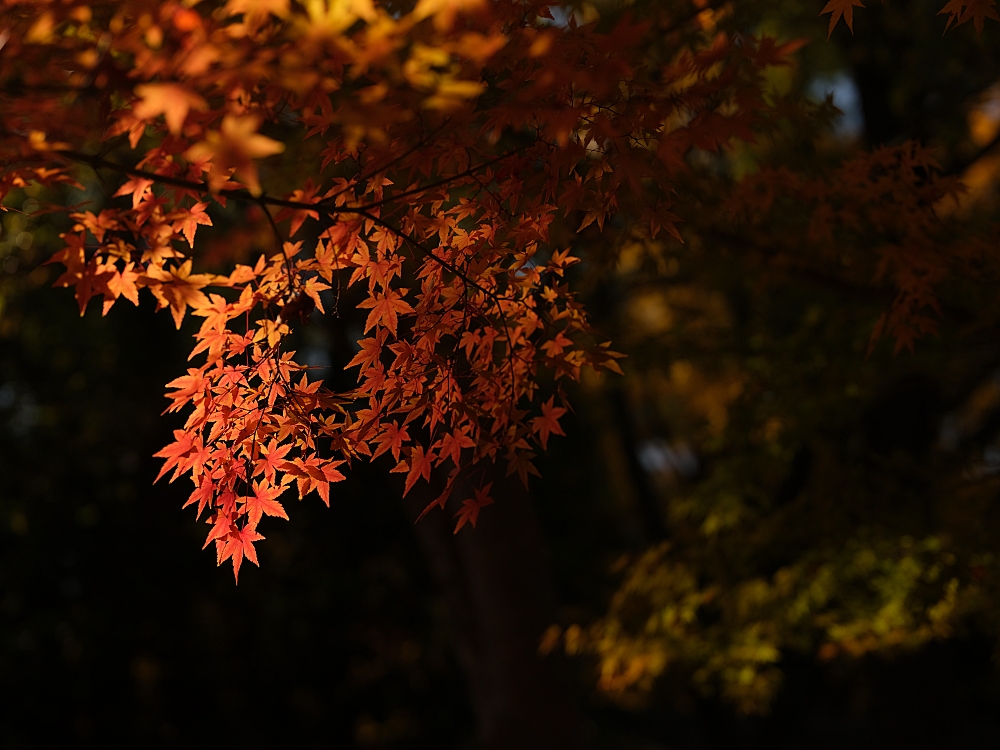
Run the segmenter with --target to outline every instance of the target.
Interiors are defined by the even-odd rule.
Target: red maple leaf
[[[849,29],[853,32],[853,11],[854,7],[864,7],[863,3],[859,0],[830,0],[819,14],[832,13],[828,30],[828,38],[833,34],[831,33],[842,16],[845,20]]]
[[[433,453],[429,451],[425,454],[423,447],[417,443],[410,451],[409,471],[406,480],[404,490],[404,496],[409,492],[417,481],[422,477],[429,482],[434,458]]]
[[[960,25],[972,20],[977,34],[981,36],[987,18],[1000,21],[996,8],[996,0],[950,0],[938,14],[949,14],[946,30],[953,24]]]
[[[489,494],[493,483],[488,483],[483,487],[475,490],[475,498],[464,500],[462,508],[456,513],[457,522],[453,533],[457,534],[464,525],[468,523],[475,529],[479,513],[482,508],[492,504],[493,500]]]
[[[405,427],[400,428],[395,420],[383,425],[383,432],[374,439],[378,443],[378,447],[371,457],[376,458],[384,453],[390,449],[394,458],[398,463],[402,442],[411,439]]]
[[[464,432],[460,430],[456,430],[452,433],[446,433],[440,440],[439,454],[443,457],[450,457],[456,467],[461,466],[461,452],[463,448],[475,448],[475,442]]]

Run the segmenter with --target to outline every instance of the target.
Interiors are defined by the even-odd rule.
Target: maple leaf
[[[139,301],[137,281],[141,278],[140,272],[134,270],[135,263],[129,262],[120,272],[116,270],[112,278],[108,280],[107,284],[108,290],[116,297],[123,296],[138,307]],[[104,312],[106,313],[109,305],[106,301]]]
[[[278,343],[290,330],[287,324],[281,321],[275,321],[264,319],[257,322],[258,329],[254,334],[253,339],[255,342],[260,341],[266,341],[268,348],[274,348]]]
[[[397,331],[398,319],[397,314],[414,313],[413,308],[402,298],[409,290],[401,289],[378,293],[373,297],[369,297],[358,304],[358,308],[363,309],[371,308],[371,312],[366,321],[364,332],[366,333],[376,325],[383,325],[395,338]]]
[[[506,473],[507,477],[516,472],[524,486],[528,487],[528,479],[529,475],[540,476],[540,474],[530,459],[536,455],[523,449],[518,451],[511,451],[507,457],[508,464]]]
[[[133,177],[127,181],[114,193],[114,197],[132,195],[132,209],[137,208],[147,194],[151,194],[151,188],[154,183],[152,179],[137,177]]]
[[[203,351],[208,351],[206,364],[213,364],[223,359],[223,352],[229,348],[231,354],[237,355],[246,348],[239,346],[234,340],[234,335],[227,331],[219,331],[211,329],[194,334],[200,340],[188,356],[189,361]]]
[[[564,350],[573,345],[573,341],[565,336],[562,331],[558,331],[555,337],[543,343],[542,348],[548,356],[555,358],[559,356]]]
[[[89,211],[82,214],[78,213],[71,214],[72,218],[77,219],[79,223],[74,228],[74,230],[86,229],[92,233],[99,243],[103,243],[106,232],[117,228],[118,224],[114,217],[114,213],[110,210],[106,209],[95,215]]]
[[[403,442],[411,439],[404,425],[401,429],[396,421],[391,421],[383,426],[383,431],[374,440],[379,444],[377,449],[372,455],[372,459],[376,458],[390,449],[395,461],[399,461],[400,452]]]
[[[559,417],[566,413],[567,409],[554,406],[554,397],[550,397],[541,407],[542,411],[542,416],[533,418],[531,425],[532,431],[538,435],[543,448],[547,449],[547,442],[550,434],[554,434],[566,436],[558,422]]]
[[[259,567],[259,563],[253,542],[259,541],[265,538],[257,532],[254,526],[248,525],[241,529],[233,529],[225,540],[217,540],[217,544],[222,545],[218,554],[217,564],[220,565],[228,559],[232,559],[235,580],[238,585],[238,576],[242,561],[244,557]]]
[[[439,455],[443,457],[447,456],[451,459],[456,467],[461,467],[461,452],[463,448],[475,448],[475,442],[464,432],[460,430],[455,430],[454,432],[445,434],[440,441]]]
[[[185,158],[204,164],[205,171],[209,171],[209,183],[213,190],[221,189],[230,171],[234,171],[244,182],[253,195],[261,195],[261,188],[254,160],[284,152],[284,144],[257,133],[261,123],[260,117],[227,115],[223,120],[220,131],[207,131],[204,140],[194,145],[185,152]]]
[[[268,482],[273,483],[276,470],[284,463],[284,458],[293,446],[289,444],[279,445],[277,440],[272,439],[266,449],[262,450],[263,458],[256,463],[256,467],[253,473],[255,477],[258,474],[263,473]]]
[[[447,502],[450,497],[456,480],[458,476],[458,470],[456,469],[449,476],[444,489],[439,496],[425,507],[416,519],[415,523],[419,523],[433,508],[437,507],[443,510]]]
[[[376,338],[371,338],[363,339],[358,342],[360,350],[345,367],[345,370],[360,365],[362,375],[369,367],[374,366],[378,361],[381,354],[385,333],[381,332]]]
[[[287,218],[291,218],[289,236],[294,237],[307,218],[319,220],[320,215],[316,210],[285,208],[275,216],[275,221],[280,222]],[[318,186],[314,185],[311,178],[307,178],[305,186],[301,189],[297,189],[289,196],[289,200],[298,203],[316,203],[316,196],[319,190]]]
[[[166,461],[154,481],[158,481],[171,468],[177,466],[180,460],[189,454],[193,446],[194,438],[190,433],[184,430],[174,430],[174,442],[165,447],[153,455],[156,457],[166,458]],[[170,481],[172,482],[179,475],[179,467]]]
[[[205,521],[213,526],[206,538],[203,549],[214,541],[217,545],[225,540],[236,527],[232,522],[230,514],[225,512],[219,511],[214,514]],[[217,552],[218,556],[217,561],[219,565],[222,562],[221,553],[221,547],[217,547]]]
[[[314,277],[308,279],[302,287],[302,292],[313,301],[317,310],[322,314],[326,314],[320,296],[320,292],[330,289],[330,285],[323,282]]]
[[[151,119],[163,114],[169,130],[173,135],[178,135],[190,110],[205,111],[208,107],[206,101],[199,95],[182,85],[171,83],[157,83],[135,86],[135,92],[142,98],[133,106],[133,114],[140,119]]]
[[[188,241],[191,248],[194,248],[194,242],[196,230],[199,225],[212,226],[212,220],[205,211],[207,204],[200,201],[186,211],[183,216],[174,222],[174,228],[180,230]]]
[[[1000,21],[996,8],[996,0],[950,0],[938,14],[948,14],[949,16],[946,26],[946,30],[951,27],[953,23],[957,26],[972,20],[977,34],[981,36],[987,18]]]
[[[227,323],[230,318],[231,308],[226,299],[220,295],[212,293],[209,296],[210,303],[203,306],[196,306],[193,311],[193,315],[206,318],[201,327],[201,332],[203,333],[209,330],[215,330],[220,332],[225,331]]]
[[[453,533],[457,534],[466,523],[470,524],[475,529],[479,513],[482,508],[494,503],[489,494],[493,483],[489,483],[483,487],[476,490],[474,499],[467,499],[463,501],[463,505],[456,514],[457,523]]]
[[[45,264],[62,263],[67,270],[53,282],[53,286],[62,287],[75,285],[82,276],[87,264],[84,251],[85,239],[79,235],[63,235],[66,246],[47,260]]]
[[[342,481],[346,478],[336,467],[345,462],[337,460],[323,460],[315,456],[310,456],[305,460],[298,458],[290,462],[285,462],[279,469],[290,476],[296,478],[300,500],[307,494],[315,489],[328,508],[330,504],[329,487],[330,483]]]
[[[216,281],[216,277],[209,274],[191,274],[192,262],[189,258],[179,267],[169,270],[150,265],[147,271],[149,288],[158,302],[158,309],[169,307],[177,328],[180,328],[188,305],[197,308],[207,307],[210,303],[205,294],[200,289]]]
[[[346,477],[335,468],[345,462],[339,461],[327,460],[309,466],[310,477],[314,486],[324,503],[329,507],[330,503],[329,486],[333,482],[343,481]]]
[[[430,480],[431,470],[433,466],[434,456],[430,450],[425,454],[422,445],[416,444],[410,451],[409,469],[406,480],[404,490],[404,497],[421,477],[428,481]]]
[[[201,370],[189,369],[187,375],[181,376],[167,383],[165,387],[176,389],[176,392],[168,395],[175,403],[166,411],[175,411],[189,401],[196,395],[202,394],[210,382]]]
[[[263,515],[278,517],[289,520],[283,506],[274,499],[280,495],[286,490],[287,486],[274,487],[268,483],[258,481],[253,484],[254,494],[247,496],[245,500],[246,510],[252,526],[256,527]]]
[[[196,481],[196,488],[182,507],[187,507],[196,502],[198,503],[197,518],[199,518],[206,507],[211,504],[214,498],[216,487],[215,483],[210,477],[202,476],[200,481]]]
[[[830,0],[819,14],[822,15],[828,13],[832,14],[831,17],[828,30],[828,40],[832,35],[832,31],[842,16],[847,24],[849,29],[853,34],[853,11],[854,7],[858,7],[865,8],[861,0]]]

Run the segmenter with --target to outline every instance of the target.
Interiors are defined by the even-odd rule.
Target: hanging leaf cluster
[[[494,469],[527,481],[568,407],[563,386],[589,368],[619,372],[618,355],[591,326],[571,287],[574,248],[552,241],[552,226],[603,232],[617,221],[680,240],[674,202],[692,153],[712,154],[771,126],[779,113],[767,93],[766,68],[785,64],[801,43],[716,31],[697,6],[610,21],[554,12],[539,0],[425,0],[401,5],[359,0],[98,0],[93,2],[5,0],[0,25],[0,198],[31,184],[69,189],[99,180],[112,198],[106,206],[53,204],[72,220],[51,260],[64,268],[55,285],[73,289],[82,315],[95,298],[105,314],[123,299],[134,305],[147,293],[181,325],[189,313],[200,320],[187,373],[167,384],[170,407],[187,419],[162,452],[164,475],[193,481],[189,503],[211,526],[205,542],[238,573],[244,558],[256,563],[263,516],[286,518],[286,498],[317,493],[326,504],[353,462],[388,456],[407,494],[423,482],[432,488],[425,513],[457,497],[456,532],[490,504]],[[367,319],[351,369],[357,386],[336,392],[311,379],[289,344],[294,329],[354,288]],[[200,268],[204,233],[231,204],[264,217],[273,235],[271,252],[217,275]],[[954,22],[990,14],[965,2]],[[903,322],[888,320],[889,332],[907,331]]]

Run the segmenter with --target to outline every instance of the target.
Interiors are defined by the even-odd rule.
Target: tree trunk
[[[494,485],[495,504],[482,511],[477,528],[467,527],[454,536],[452,514],[434,511],[414,526],[433,575],[445,597],[449,609],[455,650],[467,680],[476,716],[479,743],[483,750],[555,750],[584,747],[582,720],[562,657],[554,654],[541,658],[537,648],[543,631],[554,621],[552,588],[546,552],[537,518],[525,490],[513,481]],[[408,498],[407,513],[415,519],[428,497]]]

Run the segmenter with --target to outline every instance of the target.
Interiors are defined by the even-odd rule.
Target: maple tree
[[[872,149],[823,171],[759,160],[735,177],[720,165],[779,133],[798,106],[776,94],[769,77],[800,48],[725,25],[731,6],[679,3],[655,11],[639,6],[626,18],[585,7],[576,15],[533,3],[422,2],[414,4],[235,2],[225,3],[8,3],[0,62],[4,194],[42,185],[63,199],[45,207],[70,219],[53,260],[66,268],[55,283],[74,289],[82,314],[95,296],[105,314],[122,298],[136,305],[144,288],[180,328],[189,314],[198,320],[190,370],[169,383],[170,411],[185,413],[186,424],[162,452],[162,477],[195,481],[188,503],[209,520],[218,562],[256,562],[264,516],[285,519],[287,497],[315,492],[328,506],[353,461],[390,457],[404,495],[427,489],[435,499],[424,512],[458,501],[453,530],[474,525],[493,501],[494,466],[526,482],[570,407],[566,392],[586,368],[619,371],[612,346],[592,329],[570,283],[583,260],[641,252],[663,267],[663,245],[692,237],[746,241],[754,257],[782,272],[826,273],[858,286],[875,279],[894,288],[868,345],[887,335],[899,350],[912,350],[942,317],[936,289],[948,278],[990,275],[993,234],[963,232],[944,208],[963,201],[961,181],[938,168],[932,149],[911,141]],[[905,546],[876,541],[861,551],[878,562],[865,569],[852,554],[807,554],[773,581],[746,580],[725,590],[697,584],[703,571],[656,546],[628,568],[623,588],[588,640],[572,629],[564,635],[566,649],[598,654],[602,687],[613,694],[647,689],[676,655],[663,644],[691,643],[699,675],[748,710],[763,710],[777,683],[772,667],[781,649],[814,637],[815,625],[788,614],[807,596],[847,596],[871,581],[871,569],[908,592],[817,614],[834,622],[820,653],[861,653],[947,634],[976,587],[914,593],[913,566],[929,571],[951,552],[933,537]],[[339,315],[342,297],[359,300],[366,319],[351,366],[358,387],[331,391],[298,360],[290,342],[312,312]],[[670,387],[720,435],[737,406],[741,376],[710,378],[680,361],[670,371]],[[267,230],[271,247],[261,258],[236,250],[225,272],[202,262],[213,226],[224,221]],[[684,501],[707,535],[734,526],[737,513],[707,489]],[[627,632],[628,605],[643,597],[678,616],[637,638]],[[986,1],[945,5],[947,27],[969,23],[980,33],[996,4]],[[831,34],[841,19],[852,29],[857,1],[827,3]],[[724,628],[699,628],[694,612],[717,600]],[[816,565],[828,565],[827,590],[806,586]],[[106,205],[86,205],[73,185],[107,196]],[[898,618],[872,623],[902,601],[907,614]],[[698,325],[718,325],[717,311],[706,309]]]
[[[790,653],[824,663],[895,656],[981,628],[995,634],[995,527],[987,524],[995,492],[991,469],[981,463],[996,443],[978,412],[993,385],[982,382],[983,351],[993,351],[995,321],[991,287],[997,277],[995,166],[978,190],[971,189],[970,164],[987,168],[997,131],[992,129],[972,137],[982,150],[957,160],[955,145],[936,143],[936,155],[948,163],[947,173],[935,161],[914,165],[932,153],[895,132],[894,145],[857,153],[849,135],[818,144],[807,120],[790,119],[786,131],[731,157],[730,168],[754,162],[723,191],[710,161],[685,186],[691,205],[674,207],[685,218],[683,249],[627,232],[615,257],[616,344],[631,356],[621,400],[623,442],[643,459],[622,483],[641,508],[652,544],[615,564],[621,580],[608,611],[593,621],[552,628],[542,644],[593,660],[601,692],[628,707],[648,705],[665,685],[723,697],[743,713],[768,713],[780,689]],[[901,361],[879,356],[879,336],[889,330],[897,353],[908,351]],[[898,293],[890,307],[883,293],[893,275]],[[946,301],[932,292],[948,278],[951,283]],[[937,207],[933,216],[913,207],[927,200]],[[972,100],[993,103],[992,88]],[[935,344],[915,341],[934,330]]]
[[[679,238],[671,197],[687,152],[720,150],[733,138],[748,141],[775,112],[764,96],[762,71],[780,63],[799,45],[722,34],[679,46],[676,55],[658,64],[639,41],[656,26],[652,21],[553,26],[546,4],[423,2],[402,14],[361,2],[297,7],[284,2],[182,6],[171,3],[9,4],[2,84],[12,106],[4,128],[4,189],[75,182],[75,164],[121,176],[113,196],[129,199],[132,206],[70,211],[75,223],[52,260],[66,266],[56,285],[74,287],[81,312],[98,296],[106,313],[122,297],[135,304],[145,288],[180,326],[188,309],[203,319],[191,356],[205,361],[169,383],[170,412],[191,407],[184,427],[164,450],[161,476],[190,474],[196,486],[187,503],[208,516],[220,563],[230,558],[237,576],[243,557],[255,562],[262,516],[288,518],[279,499],[294,483],[300,498],[315,490],[327,504],[344,462],[391,453],[406,493],[437,470],[447,473],[442,493],[423,512],[446,504],[457,482],[479,484],[457,513],[456,532],[492,502],[483,465],[501,461],[524,482],[535,472],[533,445],[544,449],[566,410],[543,398],[540,377],[576,379],[584,366],[620,371],[608,343],[596,337],[563,277],[576,258],[548,242],[553,219],[583,213],[577,232],[628,208],[653,241],[662,230]],[[882,248],[877,275],[897,274],[901,294],[875,332],[888,331],[903,347],[933,328],[934,287],[961,252],[942,256],[932,234],[938,217],[922,208],[957,194],[958,183],[934,180],[934,160],[913,143],[846,164],[827,189],[789,174],[763,172],[741,183],[733,201],[756,220],[766,216],[778,184],[816,196],[809,236],[819,240],[889,198],[885,211],[870,218],[882,232],[896,216],[907,238],[895,248]],[[324,309],[322,292],[359,283],[369,287],[358,308],[370,310],[355,359],[360,387],[336,394],[310,381],[283,341],[305,314]],[[210,205],[231,201],[258,208],[272,227],[278,252],[222,275],[191,272],[198,227],[212,225]],[[324,147],[305,182],[280,197],[264,192],[256,162],[315,139]],[[950,24],[991,17],[990,3],[950,3]],[[830,3],[823,10],[853,26],[853,3]],[[658,32],[672,31],[673,20],[660,18]],[[926,261],[913,253],[924,242]]]
[[[548,228],[557,214],[583,213],[581,228],[604,225],[631,189],[649,233],[676,232],[669,186],[686,153],[694,147],[718,149],[731,137],[752,138],[750,125],[766,116],[759,74],[795,48],[766,39],[716,37],[663,63],[652,65],[636,42],[652,31],[652,23],[623,21],[602,34],[591,24],[554,27],[546,4],[425,2],[400,14],[363,2],[300,6],[234,2],[210,8],[162,3],[9,5],[2,84],[15,107],[5,118],[3,191],[30,183],[74,185],[76,164],[124,178],[112,196],[130,199],[131,206],[72,211],[73,225],[53,260],[67,268],[55,284],[74,287],[81,314],[94,296],[108,309],[146,288],[180,326],[188,309],[203,319],[192,354],[206,360],[170,383],[171,412],[191,406],[185,426],[160,454],[172,479],[190,472],[198,514],[208,511],[219,560],[255,559],[256,526],[262,515],[286,517],[278,498],[295,481],[300,495],[316,490],[326,502],[342,462],[391,453],[407,491],[437,470],[447,473],[442,493],[427,509],[444,506],[458,480],[480,487],[458,512],[458,529],[490,502],[483,465],[501,461],[524,481],[535,472],[533,445],[544,447],[564,409],[541,397],[539,378],[576,379],[584,366],[617,370],[616,355],[590,328],[563,275],[578,259],[548,242]],[[368,286],[366,334],[350,367],[359,368],[359,388],[334,394],[309,379],[283,342],[304,314],[324,308],[321,292],[359,283]],[[208,206],[233,200],[258,208],[273,228],[277,253],[223,276],[191,272],[198,227],[212,225]],[[255,160],[281,153],[291,141],[323,143],[311,176],[280,198],[264,192]],[[266,121],[280,141],[258,132]],[[305,226],[313,237],[292,242]]]

